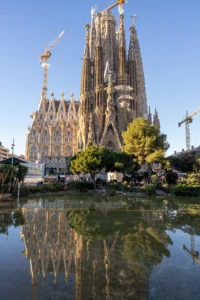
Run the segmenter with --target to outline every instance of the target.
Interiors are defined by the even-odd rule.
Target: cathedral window
[[[30,159],[33,160],[37,160],[37,152],[30,152]]]
[[[34,135],[36,135],[36,131],[34,129],[32,133]]]
[[[71,156],[72,154],[72,148],[69,146],[67,146],[66,149],[66,156]]]
[[[43,115],[41,114],[40,116],[40,120],[43,120]]]
[[[58,145],[57,144],[54,148],[55,153],[57,154],[60,150],[60,146]]]
[[[44,133],[45,136],[49,135],[48,134],[47,130],[45,130]]]
[[[37,148],[34,144],[32,147],[31,145],[31,150],[32,152],[36,152],[37,150]]]
[[[60,131],[58,130],[55,131],[55,136],[59,136],[60,135]]]
[[[47,145],[46,144],[43,148],[43,150],[44,152],[48,152],[49,149]]]
[[[53,120],[53,115],[50,115],[50,120]]]

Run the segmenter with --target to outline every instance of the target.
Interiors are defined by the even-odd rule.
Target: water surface
[[[72,196],[72,198],[30,199],[16,203],[13,208],[0,208],[0,300],[45,299],[74,299],[78,300],[101,299],[115,300],[138,299],[171,299],[200,299],[200,261],[199,257],[200,245],[200,204],[195,204],[193,198],[189,199],[173,198],[167,199],[143,198],[103,199],[99,197],[95,199],[92,197],[84,198]]]

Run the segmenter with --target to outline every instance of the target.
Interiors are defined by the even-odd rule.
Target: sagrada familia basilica
[[[91,25],[86,24],[86,37],[82,69],[80,97],[80,101],[75,100],[73,93],[70,100],[66,100],[62,92],[60,100],[56,100],[53,93],[49,99],[42,94],[38,109],[31,116],[33,120],[32,126],[28,129],[26,147],[26,159],[30,161],[40,160],[46,164],[47,169],[53,168],[60,172],[66,170],[66,158],[69,158],[79,150],[84,149],[91,144],[96,145],[103,146],[120,151],[123,145],[122,133],[133,119],[140,117],[148,119],[149,124],[154,124],[160,129],[160,123],[156,109],[153,118],[147,105],[144,74],[141,53],[137,33],[135,26],[135,16],[133,16],[133,24],[130,28],[129,39],[129,45],[127,50],[126,35],[124,25],[124,19],[123,0],[118,0],[119,8],[119,15],[117,18],[112,14],[111,9],[107,9],[97,14],[94,8],[91,12]]]

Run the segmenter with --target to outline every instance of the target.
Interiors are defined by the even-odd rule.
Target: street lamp
[[[13,167],[13,159],[14,151],[15,143],[14,145],[14,140],[13,138],[13,142],[11,146],[12,154],[12,159],[11,164]]]

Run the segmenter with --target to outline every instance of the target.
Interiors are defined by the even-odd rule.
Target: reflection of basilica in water
[[[31,208],[23,208],[22,210],[25,220],[25,225],[22,226],[21,236],[25,244],[24,256],[30,261],[30,270],[32,279],[33,291],[33,298],[37,300],[37,292],[39,287],[38,280],[38,276],[42,275],[45,283],[48,273],[54,274],[54,284],[57,280],[58,274],[64,273],[66,283],[70,273],[73,277],[75,282],[75,295],[73,299],[80,300],[99,299],[148,299],[149,279],[151,269],[148,266],[144,276],[136,272],[130,267],[129,262],[123,255],[124,245],[123,239],[119,236],[119,232],[115,232],[104,239],[97,239],[90,241],[70,227],[68,217],[69,211],[63,209]],[[153,215],[148,212],[140,216],[148,221]]]
[[[193,281],[197,282],[196,295],[198,295],[198,273],[190,274],[200,271],[196,265],[200,263],[198,245],[200,233],[199,223],[200,219],[199,213],[194,214],[194,207],[197,208],[196,204],[190,208],[186,203],[187,210],[183,210],[184,204],[180,205],[172,201],[166,201],[139,199],[98,200],[90,198],[82,200],[72,199],[66,200],[62,199],[27,200],[20,209],[21,204],[17,202],[18,208],[13,211],[9,209],[0,211],[0,239],[0,265],[0,277],[4,280],[0,282],[0,299],[12,299],[13,292],[16,300],[31,299],[33,294],[33,299],[86,300],[104,299],[108,300],[149,299],[165,299],[166,279],[170,294],[169,300],[176,298],[177,285],[175,281],[180,279],[179,287],[186,280],[190,280],[191,284],[190,291],[181,292],[178,299],[183,299],[184,293],[190,294],[194,290]],[[13,264],[13,268],[7,268],[7,255],[3,242],[6,246],[9,242],[12,250],[9,262]],[[17,241],[13,232],[21,225],[21,237],[24,243],[20,243],[18,228]],[[7,288],[7,281],[8,275],[11,283],[16,282],[9,291]],[[194,236],[196,243],[192,243]],[[173,240],[175,247],[171,246]],[[179,278],[174,274],[180,274]],[[8,229],[12,227],[12,232]]]

